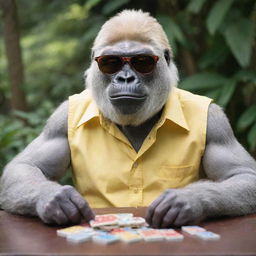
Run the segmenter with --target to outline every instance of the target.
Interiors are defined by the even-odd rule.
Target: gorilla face
[[[95,60],[93,61],[87,76],[87,86],[91,89],[93,97],[103,115],[115,123],[122,125],[130,125],[137,126],[143,123],[161,110],[167,99],[172,84],[176,84],[177,80],[176,68],[173,63],[169,63],[169,59],[165,52],[146,44],[135,41],[122,41],[94,52],[94,56],[112,56],[106,60],[104,59],[99,67]],[[145,64],[145,58],[150,55],[153,56],[158,56],[158,60],[155,66],[147,66],[153,63],[146,59],[146,67]],[[127,57],[139,56],[139,58],[127,58]],[[122,60],[118,57],[125,57],[120,65]],[[173,66],[173,71],[169,68]]]

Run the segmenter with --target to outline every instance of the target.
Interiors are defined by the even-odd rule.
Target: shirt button
[[[134,189],[134,193],[136,194],[139,193],[139,189]]]
[[[137,168],[138,167],[138,163],[136,161],[133,165],[134,168]]]

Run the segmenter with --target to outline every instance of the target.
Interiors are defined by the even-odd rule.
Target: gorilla
[[[221,108],[206,97],[194,94],[178,88],[178,73],[173,60],[172,51],[165,33],[156,19],[140,10],[125,10],[110,19],[103,25],[94,42],[91,57],[91,64],[86,73],[85,79],[86,89],[80,93],[71,96],[59,106],[49,119],[41,134],[5,167],[0,183],[0,204],[3,209],[12,213],[38,216],[44,222],[50,224],[59,224],[78,223],[83,219],[89,221],[95,217],[93,208],[116,207],[147,207],[146,220],[154,228],[177,227],[198,222],[209,217],[245,215],[256,212],[256,162],[237,141],[227,118]],[[74,186],[61,185],[57,182],[66,173],[71,165]]]

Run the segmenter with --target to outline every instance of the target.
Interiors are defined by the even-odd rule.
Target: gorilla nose
[[[119,84],[122,83],[131,83],[135,81],[135,76],[131,75],[118,75],[117,77],[117,81]]]
[[[128,69],[125,69],[121,70],[118,74],[117,73],[115,78],[114,81],[117,84],[131,84],[138,83],[139,81],[139,80],[136,75],[131,69],[127,70]]]

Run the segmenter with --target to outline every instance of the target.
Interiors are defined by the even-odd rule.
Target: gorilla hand
[[[83,217],[87,222],[96,217],[88,204],[78,192],[71,186],[66,185],[64,186],[59,186],[54,189],[53,193],[49,193],[49,191],[46,193],[41,193],[37,202],[36,206],[36,210],[38,215],[42,220],[44,222],[48,224],[57,224],[61,225],[70,223],[74,224],[78,224]]]
[[[196,223],[203,219],[203,211],[201,206],[197,199],[190,193],[186,193],[186,190],[180,189],[168,189],[157,198],[149,207],[147,211],[146,220],[152,227],[157,228],[167,228],[172,226],[177,227],[194,223]]]

